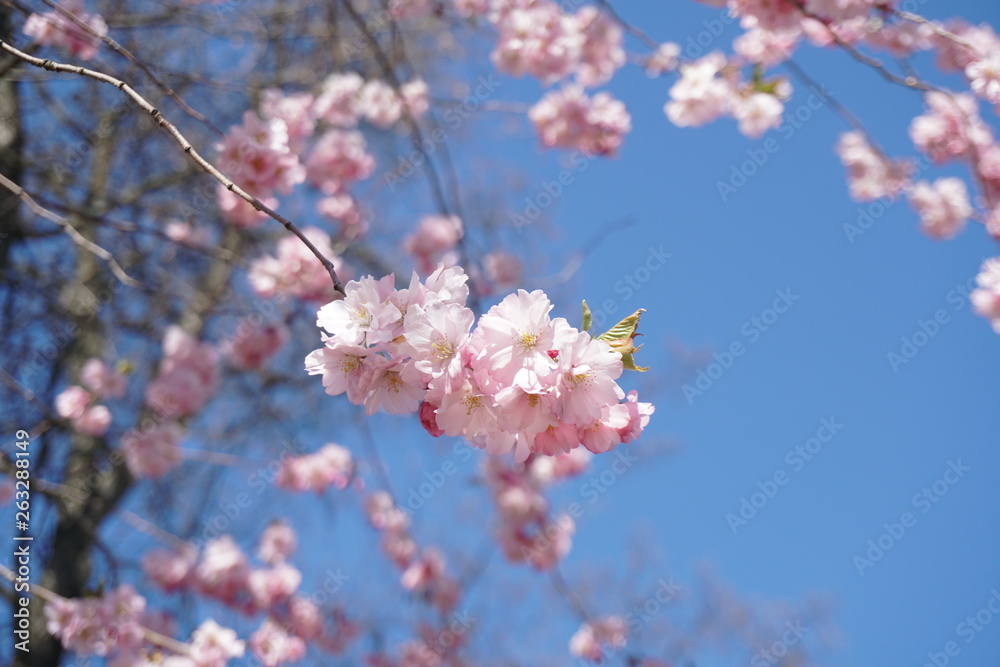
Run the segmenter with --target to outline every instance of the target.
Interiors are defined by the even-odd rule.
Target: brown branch
[[[126,58],[135,66],[145,73],[153,82],[160,89],[169,97],[187,114],[205,125],[219,136],[223,136],[223,132],[218,128],[205,116],[191,107],[179,97],[171,87],[162,81],[151,69],[115,40],[106,35],[102,35],[96,31],[87,23],[83,21],[72,12],[52,0],[41,0],[47,5],[67,18],[86,33],[100,40],[120,55]]]
[[[158,110],[147,100],[126,83],[107,74],[79,66],[73,66],[31,56],[0,39],[0,48],[31,65],[50,71],[80,75],[113,86],[125,94],[138,106],[150,115],[156,123],[166,131],[189,157],[204,171],[222,184],[229,190],[254,207],[282,224],[286,229],[300,239],[315,257],[319,260],[330,276],[336,291],[344,295],[344,289],[332,262],[322,254],[316,246],[290,221],[241,188],[211,163],[200,155],[182,133]]]
[[[35,214],[60,226],[73,241],[77,245],[91,253],[107,263],[112,273],[124,284],[134,288],[143,288],[142,284],[128,275],[110,252],[85,237],[65,218],[41,206],[21,187],[1,174],[0,175],[0,185],[7,189],[17,197]]]

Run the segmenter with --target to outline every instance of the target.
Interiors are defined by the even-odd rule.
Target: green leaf
[[[634,346],[634,338],[639,335],[637,330],[641,316],[646,310],[640,309],[625,318],[605,333],[596,338],[605,341],[617,352],[621,355],[623,363],[625,369],[643,372],[649,367],[642,367],[635,364],[633,356],[642,346]]]
[[[637,366],[634,361],[632,354],[622,354],[623,367],[627,370],[642,372],[648,371],[649,367],[645,367]]]
[[[638,327],[641,315],[646,311],[643,309],[639,309],[629,316],[623,319],[613,327],[603,334],[597,337],[599,340],[612,341],[634,337],[636,331]]]
[[[585,299],[582,302],[582,330],[589,333],[592,326],[592,313]]]

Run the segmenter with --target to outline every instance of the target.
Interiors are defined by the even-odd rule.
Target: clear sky
[[[616,560],[635,525],[646,525],[677,567],[690,568],[706,557],[743,591],[794,598],[817,590],[834,595],[846,644],[837,665],[922,665],[953,640],[961,651],[948,664],[967,666],[994,665],[1000,657],[1000,617],[974,631],[958,625],[981,610],[1000,587],[1000,540],[995,509],[1000,503],[1000,415],[995,396],[1000,338],[970,310],[966,296],[982,260],[998,252],[978,223],[951,242],[932,242],[917,229],[917,217],[904,201],[871,208],[850,201],[834,143],[846,126],[826,105],[812,103],[800,82],[787,110],[800,116],[795,125],[753,141],[741,136],[730,119],[699,129],[675,129],[661,114],[670,80],[650,80],[636,67],[619,74],[610,89],[630,106],[634,126],[618,159],[600,161],[581,173],[547,213],[557,229],[547,240],[572,248],[604,225],[629,217],[635,223],[604,238],[583,265],[560,306],[573,309],[582,295],[595,306],[609,300],[621,313],[643,307],[646,342],[640,360],[663,384],[650,433],[676,439],[681,449],[673,455],[651,459],[608,492],[580,525],[575,557]],[[923,104],[918,94],[889,84],[842,52],[805,49],[794,60],[859,117],[892,155],[915,155],[905,130]],[[620,2],[621,13],[655,37],[688,44],[720,11],[690,3]],[[1000,6],[995,1],[926,2],[918,10],[932,19],[958,15],[1000,26]],[[688,365],[716,376],[702,394],[685,397],[675,379],[679,364],[668,351],[677,343],[703,354]],[[726,517],[776,475],[784,482],[751,519],[734,531]],[[753,173],[723,200],[717,185],[770,140],[772,149]],[[870,568],[855,560],[906,514],[909,525]],[[531,152],[536,178],[551,179],[560,169],[556,155]],[[735,342],[743,352],[726,368],[710,369],[713,351],[721,354]],[[644,271],[651,247],[671,254],[658,271]],[[827,440],[809,460],[793,451],[818,435]],[[921,345],[906,363],[890,362],[914,336]],[[844,228],[866,213],[865,228],[852,235]],[[639,289],[617,285],[631,275]],[[950,168],[934,175],[968,174]],[[725,35],[712,45],[728,49]]]

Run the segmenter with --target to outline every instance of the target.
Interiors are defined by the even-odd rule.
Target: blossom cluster
[[[381,129],[390,128],[406,116],[417,118],[429,109],[429,89],[421,79],[415,79],[402,85],[398,91],[382,80],[366,81],[353,72],[331,74],[316,93],[302,92],[286,94],[276,88],[263,91],[259,114],[253,111],[245,112],[242,123],[231,127],[218,145],[220,167],[235,183],[271,208],[278,207],[277,195],[289,195],[297,185],[307,181],[326,196],[317,203],[317,210],[325,216],[339,219],[352,236],[364,228],[361,215],[348,189],[354,182],[367,178],[374,171],[375,161],[368,151],[364,135],[354,128],[362,119]],[[225,221],[243,228],[258,227],[267,216],[222,185],[217,188],[217,203]]]
[[[994,330],[1000,335],[1000,257],[987,259],[983,264],[977,277],[977,288],[970,294],[970,300],[977,314],[989,320]]]
[[[381,409],[392,414],[419,413],[422,424],[433,435],[462,436],[495,455],[513,451],[522,462],[530,454],[555,455],[582,446],[597,454],[638,438],[654,409],[625,394],[616,381],[623,371],[623,356],[609,344],[571,326],[564,318],[550,318],[552,305],[544,292],[519,290],[488,310],[473,331],[474,313],[464,305],[468,296],[467,277],[460,267],[439,268],[422,284],[415,273],[407,288],[396,289],[393,275],[377,280],[369,276],[347,284],[345,298],[323,306],[317,313],[317,325],[324,330],[324,346],[306,357],[306,372],[321,375],[325,391],[331,395],[345,394],[352,403],[365,406],[368,415]]]
[[[298,660],[305,654],[307,641],[333,653],[340,653],[357,633],[357,628],[339,609],[323,610],[310,598],[298,593],[303,575],[287,561],[297,547],[297,537],[290,525],[275,521],[260,536],[257,553],[264,566],[255,566],[230,536],[225,535],[207,543],[200,554],[192,544],[181,548],[152,550],[143,556],[142,565],[145,576],[166,592],[193,591],[216,600],[246,615],[265,614],[265,619],[249,640],[249,648],[265,665],[272,666]]]
[[[112,414],[106,406],[95,401],[111,398],[118,399],[124,397],[127,381],[125,375],[122,371],[110,368],[99,359],[90,359],[81,367],[80,379],[83,386],[73,384],[55,397],[55,411],[61,418],[69,420],[73,429],[82,434],[100,437],[106,433],[112,421]]]
[[[279,487],[297,491],[312,491],[321,495],[330,485],[340,490],[345,489],[354,475],[354,465],[349,450],[334,443],[329,443],[316,452],[296,457],[283,458],[275,481]]]
[[[548,502],[542,492],[550,483],[581,474],[587,467],[592,454],[584,449],[578,448],[567,453],[551,457],[531,456],[524,464],[509,464],[498,458],[489,458],[485,464],[485,477],[499,516],[498,540],[505,556],[509,561],[517,563],[524,562],[539,570],[550,569],[569,553],[575,523],[570,515],[550,516]]]
[[[391,495],[384,491],[377,491],[366,498],[365,507],[369,522],[382,534],[381,547],[388,557],[401,571],[400,581],[403,588],[420,596],[442,612],[447,613],[455,607],[461,593],[458,581],[448,575],[444,556],[435,548],[420,549],[410,533],[410,516],[396,505]]]
[[[107,34],[108,28],[101,15],[88,13],[84,9],[82,0],[63,0],[59,3],[63,10],[72,14],[82,23],[88,26],[92,32],[87,31],[60,11],[52,10],[42,14],[32,13],[25,22],[22,31],[41,46],[57,47],[64,50],[71,55],[86,60],[91,60],[96,56],[103,36]]]
[[[628,636],[628,628],[624,620],[618,615],[590,620],[585,622],[571,638],[569,644],[570,653],[580,658],[595,662],[603,661],[607,653],[619,651],[625,647]]]

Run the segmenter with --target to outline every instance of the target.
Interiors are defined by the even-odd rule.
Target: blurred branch
[[[50,71],[75,74],[96,80],[118,88],[152,117],[154,121],[168,133],[182,149],[199,167],[257,210],[266,214],[280,223],[303,242],[313,255],[317,257],[328,273],[337,292],[344,294],[344,289],[332,262],[322,254],[310,240],[290,221],[238,186],[210,162],[201,156],[181,132],[165,118],[166,117],[148,101],[125,82],[104,73],[78,66],[73,66],[31,56],[0,39],[0,48],[34,66]]]

